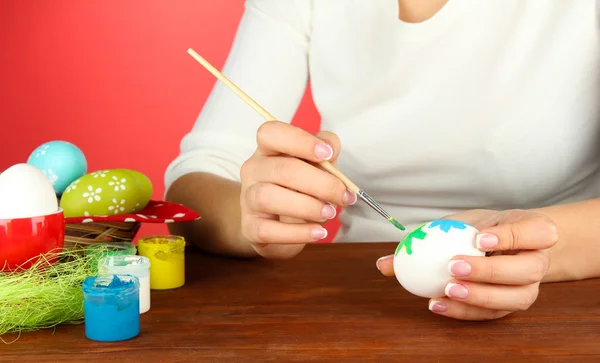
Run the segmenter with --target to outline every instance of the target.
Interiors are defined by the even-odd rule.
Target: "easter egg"
[[[67,187],[61,198],[60,206],[64,211],[65,217],[94,216],[103,216],[125,214],[134,212],[141,202],[139,189],[137,180],[129,173],[123,170],[101,170],[86,175],[76,180]]]
[[[140,196],[140,205],[136,208],[136,212],[144,208],[152,198],[153,190],[153,186],[151,180],[145,175],[135,170],[129,169],[115,169],[118,170],[123,170],[129,173],[137,180]]]
[[[485,256],[484,252],[476,248],[475,239],[478,230],[472,226],[460,221],[450,220],[436,220],[421,225],[406,235],[396,249],[394,257],[394,272],[399,283],[409,292],[419,297],[433,298],[445,296],[445,289],[447,285],[453,278],[449,272],[448,265],[452,258],[458,255]]]
[[[55,213],[59,210],[57,198],[51,183],[41,170],[32,165],[21,163],[12,166],[4,171],[0,176],[0,219],[6,219],[25,218],[43,216],[50,214]]]
[[[27,163],[37,167],[44,173],[51,183],[57,195],[61,195],[68,186],[75,180],[86,174],[87,170],[87,162],[83,153],[78,147],[71,143],[64,141],[52,141],[43,144],[34,150],[29,157]]]

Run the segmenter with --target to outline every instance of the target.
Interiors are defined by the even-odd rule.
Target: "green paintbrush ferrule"
[[[401,230],[405,230],[405,227],[397,221],[388,213],[374,200],[363,190],[361,188],[358,193],[358,197],[365,202],[372,208],[376,211],[381,215],[387,219],[397,228]]]

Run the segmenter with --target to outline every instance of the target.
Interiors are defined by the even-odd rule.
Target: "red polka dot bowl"
[[[60,210],[52,214],[27,218],[5,219],[0,219],[0,271],[11,271],[29,268],[38,261],[41,256],[50,252],[58,252],[64,247],[65,223],[64,212]],[[49,259],[50,263],[56,262]]]

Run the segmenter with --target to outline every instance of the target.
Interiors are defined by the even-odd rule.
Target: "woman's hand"
[[[558,239],[557,227],[554,222],[544,215],[535,212],[523,210],[494,211],[488,210],[472,210],[444,218],[463,221],[477,228],[480,232],[475,239],[479,249],[492,254],[488,257],[456,256],[449,262],[448,269],[455,279],[448,284],[445,291],[447,296],[429,300],[429,309],[435,313],[453,318],[467,320],[484,320],[501,318],[513,312],[528,309],[537,298],[540,284],[549,268],[550,261],[548,249],[555,245]],[[394,276],[393,265],[393,256],[386,256],[377,261],[378,268],[385,276]]]
[[[257,136],[258,147],[252,157],[245,162],[241,169],[241,236],[250,243],[259,255],[270,258],[290,258],[299,253],[305,244],[321,240],[327,236],[327,231],[321,224],[336,217],[336,206],[346,206],[356,203],[356,195],[346,189],[345,185],[337,178],[315,165],[325,160],[335,163],[340,150],[340,143],[337,136],[329,132],[321,132],[314,136],[299,128],[282,122],[273,121],[263,124],[258,131]]]

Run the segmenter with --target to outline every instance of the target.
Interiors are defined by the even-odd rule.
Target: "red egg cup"
[[[0,271],[10,271],[29,268],[39,260],[41,256],[50,252],[58,252],[64,247],[65,225],[64,211],[60,210],[58,212],[43,216],[39,216],[27,218],[4,219],[0,219]],[[52,264],[56,261],[55,257],[47,259]]]

